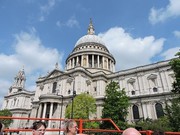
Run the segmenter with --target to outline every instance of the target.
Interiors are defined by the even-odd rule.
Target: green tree
[[[12,115],[12,113],[7,109],[3,109],[5,110],[0,110],[0,116],[5,116],[8,117],[6,116],[11,117]],[[4,127],[9,127],[9,125],[14,121],[11,119],[1,119],[0,121],[6,126]]]
[[[117,82],[111,81],[106,87],[106,95],[104,101],[102,114],[102,118],[108,118],[112,119],[115,123],[117,125],[122,129],[126,128],[127,123],[126,122],[126,118],[128,114],[129,100],[124,89],[120,90],[119,84]],[[113,129],[113,125],[106,121],[104,121],[101,126],[103,128]]]
[[[166,105],[165,112],[167,117],[169,121],[169,125],[172,129],[174,131],[180,131],[180,52],[179,52],[174,56],[178,56],[178,58],[171,60],[170,63],[171,67],[174,72],[175,76],[175,80],[172,85],[173,87],[172,91],[174,94],[172,97],[174,98],[169,101],[171,101],[171,105],[170,105],[166,103]]]
[[[160,118],[155,120],[149,119],[151,118],[142,119],[136,122],[137,123],[133,126],[139,127],[142,127],[143,130],[154,130],[167,131],[171,131],[171,127],[168,125],[168,121],[167,117],[162,117]]]
[[[73,110],[73,114],[74,118],[79,119],[77,118],[85,119],[89,119],[90,116],[96,112],[96,101],[91,95],[84,93],[83,93],[79,95],[74,98]],[[72,118],[70,117],[71,115],[72,104],[73,103],[69,104],[67,108],[66,107],[65,116],[67,118]]]
[[[174,55],[177,56],[178,56],[178,58],[171,60],[170,63],[171,67],[174,72],[175,76],[175,81],[173,83],[173,88],[172,92],[176,94],[180,94],[180,52],[178,52]]]
[[[177,132],[180,131],[180,99],[178,98],[173,98],[171,101],[171,105],[168,105],[166,102],[166,106],[165,111],[167,117],[169,121],[169,127],[171,127],[173,131]]]

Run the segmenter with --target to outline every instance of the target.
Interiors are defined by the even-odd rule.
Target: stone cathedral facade
[[[87,34],[80,38],[76,43],[72,51],[66,59],[66,66],[64,71],[60,70],[57,63],[55,66],[54,70],[43,76],[38,78],[36,82],[36,90],[34,91],[26,90],[25,85],[26,79],[24,69],[20,71],[15,78],[15,81],[9,89],[8,93],[4,98],[2,109],[9,108],[15,117],[49,118],[64,118],[67,105],[72,102],[73,89],[75,90],[77,95],[83,92],[87,93],[93,96],[96,100],[97,111],[93,118],[101,118],[103,101],[107,84],[113,80],[119,83],[121,89],[125,88],[127,94],[130,98],[131,106],[130,104],[127,120],[130,123],[142,118],[146,118],[157,119],[163,115],[163,109],[165,105],[165,101],[171,97],[172,82],[174,81],[174,74],[169,65],[169,60],[163,61],[126,70],[118,71],[115,72],[115,68],[116,60],[106,47],[104,42],[96,34],[91,20],[90,22]],[[11,127],[15,127],[20,128],[30,126],[32,121],[23,121],[15,120]],[[59,121],[48,121],[48,127],[59,128]]]

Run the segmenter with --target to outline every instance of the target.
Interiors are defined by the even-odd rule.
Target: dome
[[[95,30],[92,23],[92,21],[90,18],[90,23],[88,29],[87,34],[78,39],[77,41],[74,48],[66,60],[66,70],[74,69],[77,68],[81,69],[81,68],[91,72],[94,73],[102,71],[105,73],[110,73],[115,71],[115,64],[116,62],[114,58],[109,51],[105,45],[105,44],[101,38],[99,36],[95,35]]]
[[[106,45],[105,44],[101,39],[101,38],[96,35],[95,36],[95,32],[92,22],[91,18],[90,21],[90,23],[88,29],[87,35],[86,35],[82,37],[76,42],[75,47],[81,44],[86,43],[97,43],[102,45]]]
[[[86,35],[82,37],[76,42],[75,46],[78,46],[79,44],[88,43],[89,42],[96,43],[104,45],[106,44],[101,40],[101,38],[95,35]]]

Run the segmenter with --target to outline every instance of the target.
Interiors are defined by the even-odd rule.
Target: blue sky
[[[92,18],[95,29],[96,35],[100,36],[105,43],[110,52],[112,53],[116,60],[116,71],[127,69],[160,61],[171,59],[180,48],[180,0],[115,0],[111,1],[107,0],[22,0],[0,0],[0,93],[0,101],[3,101],[3,96],[7,94],[8,88],[13,84],[14,78],[20,69],[24,68],[26,75],[26,89],[31,91],[35,90],[35,82],[40,75],[46,75],[48,72],[53,70],[57,61],[62,71],[64,71],[65,61],[67,57],[73,49],[78,39],[86,34],[90,19]]]

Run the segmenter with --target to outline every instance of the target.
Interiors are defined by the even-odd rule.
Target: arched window
[[[164,116],[163,108],[161,104],[160,103],[156,103],[155,106],[155,107],[157,118],[159,118],[163,116]]]
[[[153,92],[158,92],[158,88],[154,87],[153,90]]]
[[[133,89],[131,92],[132,95],[135,95],[135,91]]]
[[[56,93],[57,83],[58,82],[54,82],[53,85],[52,93]]]
[[[132,110],[133,108],[133,118],[135,119],[139,119],[140,118],[139,115],[139,110],[137,105],[133,105]]]

